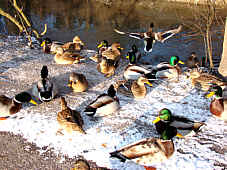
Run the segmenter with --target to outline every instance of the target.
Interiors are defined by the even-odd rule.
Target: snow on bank
[[[214,169],[224,169],[227,165],[227,128],[226,123],[211,116],[209,109],[209,104],[210,100],[204,98],[205,93],[192,88],[189,80],[181,75],[179,83],[173,82],[159,81],[151,87],[145,99],[141,100],[135,100],[118,94],[121,106],[119,111],[106,117],[95,119],[91,119],[83,113],[84,108],[98,95],[106,91],[110,84],[122,78],[122,71],[127,64],[124,60],[117,70],[117,74],[110,78],[106,78],[96,70],[96,64],[89,60],[82,64],[64,66],[55,64],[52,55],[43,54],[41,50],[31,50],[23,45],[23,41],[15,37],[11,37],[0,41],[0,78],[1,94],[6,94],[12,98],[16,93],[25,90],[30,91],[33,83],[37,82],[40,77],[40,70],[44,64],[48,66],[49,74],[59,86],[59,94],[65,96],[69,106],[81,112],[85,123],[84,128],[88,134],[82,135],[75,132],[70,135],[63,131],[61,131],[56,119],[57,112],[60,110],[59,99],[56,99],[48,103],[43,103],[37,106],[26,104],[24,108],[18,113],[7,120],[0,123],[0,131],[7,131],[16,134],[20,134],[30,142],[34,142],[40,147],[47,146],[54,149],[57,154],[63,154],[72,157],[82,155],[87,159],[95,161],[98,165],[107,167],[113,169],[139,170],[144,168],[130,161],[122,163],[116,159],[109,158],[109,152],[135,141],[148,137],[156,137],[158,136],[152,123],[159,110],[165,107],[169,108],[174,114],[185,116],[193,120],[204,121],[207,125],[203,127],[197,135],[186,139],[174,139],[175,147],[175,153],[169,160],[163,163],[152,165],[159,169],[188,169],[192,170],[205,169],[209,170]],[[78,94],[73,93],[67,86],[68,75],[73,71],[82,73],[87,77],[89,84],[89,91]],[[94,51],[88,50],[84,52],[87,56],[91,55]]]

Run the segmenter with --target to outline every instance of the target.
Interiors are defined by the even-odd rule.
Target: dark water
[[[177,27],[181,22],[178,15],[184,15],[188,18],[190,18],[190,10],[181,5],[178,5],[174,3],[163,3],[155,1],[149,1],[150,3],[141,6],[137,0],[125,1],[113,4],[110,6],[96,1],[84,0],[18,0],[18,4],[23,7],[24,11],[29,18],[35,28],[42,33],[45,23],[49,26],[46,35],[52,39],[65,42],[68,41],[72,41],[72,39],[75,35],[79,35],[81,39],[85,42],[86,47],[90,49],[96,49],[97,43],[98,42],[104,39],[108,40],[111,43],[116,41],[120,42],[126,53],[132,44],[136,44],[143,52],[143,41],[138,40],[114,33],[113,29],[117,28],[124,31],[135,32],[145,31],[151,22],[154,22],[155,26],[155,31],[166,30]],[[186,38],[182,38],[181,36],[177,36],[163,43],[156,42],[151,53],[146,55],[146,61],[157,62],[168,60],[168,57],[172,55],[179,55],[184,61],[193,50],[200,56],[204,55],[204,51],[202,41],[185,41]],[[5,18],[1,17],[0,20],[0,31],[10,34],[17,34],[17,28]],[[5,10],[12,13],[13,9],[6,0],[1,0],[0,7]],[[216,56],[220,56],[220,41],[217,41],[214,46],[214,51]],[[188,30],[184,30],[185,33]]]

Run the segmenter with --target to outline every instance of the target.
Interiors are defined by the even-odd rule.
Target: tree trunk
[[[227,17],[226,17],[225,32],[224,36],[223,47],[222,56],[220,64],[219,69],[218,69],[220,73],[221,74],[225,77],[227,77]]]

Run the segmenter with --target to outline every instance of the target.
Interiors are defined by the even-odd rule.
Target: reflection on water
[[[96,48],[97,41],[105,39],[111,43],[115,41],[120,42],[125,49],[129,49],[132,44],[134,43],[139,46],[142,50],[144,42],[117,34],[113,30],[114,27],[124,31],[134,32],[145,31],[145,30],[151,22],[155,22],[156,32],[158,28],[164,30],[171,28],[177,27],[180,23],[174,11],[177,11],[188,17],[189,11],[181,5],[178,6],[173,3],[161,3],[154,0],[149,3],[154,6],[147,8],[143,6],[139,6],[139,1],[135,0],[127,1],[116,3],[111,7],[95,1],[83,0],[72,0],[68,1],[64,0],[44,0],[37,0],[33,1],[29,0],[18,0],[18,4],[23,7],[24,11],[33,23],[34,27],[42,33],[45,22],[48,26],[47,36],[54,40],[65,41],[71,41],[74,35],[79,35],[84,42],[87,48],[94,49]],[[198,46],[198,42],[188,43],[173,38],[163,44],[159,43],[155,44],[152,54],[147,56],[158,62],[160,58],[172,55],[187,56],[193,51],[195,51],[199,54],[203,55],[203,50],[201,46]],[[0,18],[2,22],[1,26],[5,24],[7,27],[9,33],[16,33],[17,29],[13,24],[8,22],[8,20]],[[8,1],[0,2],[0,8],[10,11]]]

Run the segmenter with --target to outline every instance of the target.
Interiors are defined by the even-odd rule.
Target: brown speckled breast
[[[224,110],[223,99],[216,99],[212,101],[210,105],[210,112],[214,115],[218,117],[220,117]]]

